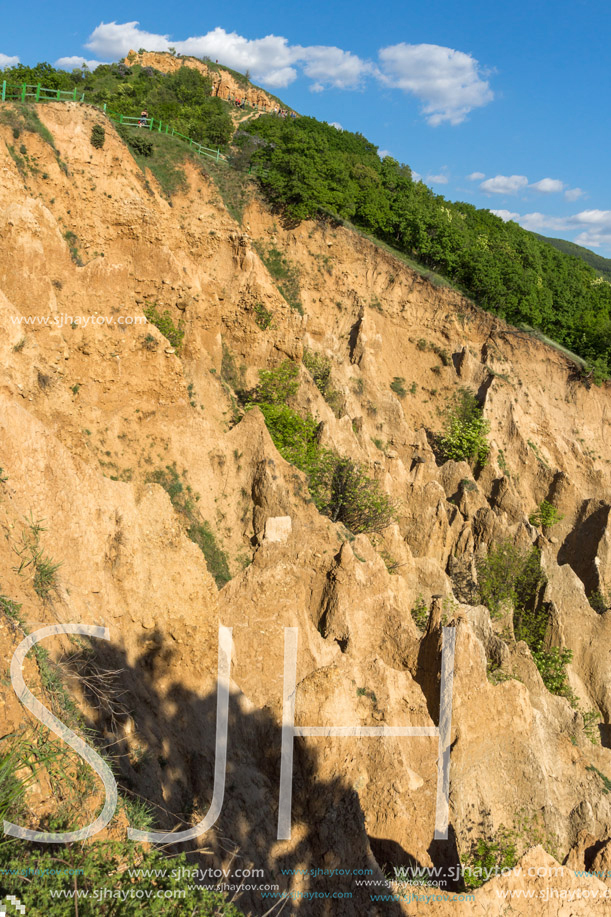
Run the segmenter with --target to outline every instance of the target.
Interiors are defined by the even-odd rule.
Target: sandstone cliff
[[[0,124],[0,357],[0,526],[0,593],[21,603],[28,624],[77,621],[109,626],[112,643],[93,647],[101,668],[119,672],[125,707],[115,718],[84,690],[77,695],[91,725],[116,744],[121,781],[153,804],[159,829],[199,820],[212,796],[218,625],[233,627],[228,769],[223,811],[215,828],[202,839],[198,862],[226,864],[234,855],[292,891],[351,891],[351,899],[293,903],[299,914],[419,913],[419,901],[371,902],[371,889],[308,877],[306,868],[370,869],[378,883],[393,865],[456,866],[475,838],[494,838],[502,826],[515,832],[525,875],[495,878],[466,902],[454,894],[428,905],[438,914],[501,914],[498,890],[585,889],[599,894],[595,913],[609,912],[598,878],[576,878],[573,871],[606,862],[611,848],[611,806],[603,776],[611,777],[610,613],[597,614],[585,596],[611,589],[609,507],[611,413],[608,388],[584,388],[559,353],[484,314],[454,291],[425,279],[392,254],[344,226],[308,223],[287,227],[265,208],[252,185],[241,225],[229,214],[212,177],[187,161],[188,187],[167,201],[151,174],[143,174],[108,121],[104,149],[92,149],[89,131],[103,116],[93,108],[69,104],[37,108],[56,148],[34,131],[14,138],[10,124]],[[322,441],[367,466],[399,505],[398,520],[377,539],[349,533],[315,511],[303,475],[278,455],[258,409],[236,417],[235,380],[254,387],[260,370],[302,358],[305,348],[330,358],[336,399],[333,411],[303,366],[296,403],[322,420]],[[297,725],[437,726],[441,613],[457,633],[451,751],[450,840],[433,842],[437,778],[435,738],[310,738],[296,740],[292,839],[276,841],[285,627],[299,627],[296,712]],[[468,591],[478,555],[506,537],[541,548],[555,646],[573,650],[569,681],[582,711],[602,716],[592,741],[575,706],[547,690],[528,649]],[[479,393],[492,429],[490,461],[475,475],[465,462],[438,465],[430,444],[445,402],[463,385]],[[160,481],[175,473],[227,562],[230,581],[220,590]],[[39,546],[59,567],[51,590],[35,590],[34,567],[19,567],[34,521],[44,520]],[[513,899],[510,914],[591,914],[591,901],[575,896],[565,911],[554,901]],[[179,353],[154,326],[134,323],[153,302],[187,332]],[[280,253],[298,283],[302,314],[288,304],[267,268],[271,253]],[[564,517],[547,536],[528,522],[541,500],[552,499]],[[410,610],[437,597],[440,615],[422,635]],[[0,693],[8,733],[23,715],[4,681]],[[246,912],[262,915],[268,907],[254,891],[237,899]],[[7,660],[19,636],[2,621],[0,639]],[[531,873],[568,859],[564,874],[549,881]],[[389,386],[402,378],[409,393],[399,398]],[[281,868],[304,868],[302,876],[283,876]],[[67,650],[59,640],[48,648],[58,657]]]

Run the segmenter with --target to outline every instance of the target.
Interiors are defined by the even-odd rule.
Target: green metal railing
[[[206,148],[201,144],[177,131],[168,124],[150,117],[143,118],[108,112],[105,103],[103,109],[107,116],[113,121],[117,123],[133,127],[139,127],[143,129],[179,138],[187,142],[191,150],[198,155],[204,156],[215,159],[215,161],[227,163],[227,157],[217,149]]]
[[[187,142],[191,151],[198,155],[213,159],[217,162],[228,163],[227,157],[217,149],[207,148],[193,139],[182,134],[169,125],[151,117],[144,118],[109,112],[105,102],[102,109],[109,119],[117,123],[161,133],[178,138]],[[24,84],[10,85],[3,79],[1,86],[0,97],[2,102],[7,101],[32,101],[36,102],[55,101],[68,101],[85,102],[85,94],[78,92],[76,88],[71,91],[43,88],[41,84],[33,85]]]
[[[33,85],[23,84],[10,86],[4,79],[1,86],[1,101],[24,101],[32,99],[36,102],[43,101],[84,101],[84,93],[79,93],[76,87],[71,91],[43,88],[41,84]]]

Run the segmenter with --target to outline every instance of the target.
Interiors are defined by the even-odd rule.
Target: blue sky
[[[26,0],[4,12],[0,42],[0,67],[16,58],[26,63],[64,61],[70,69],[78,61],[117,61],[131,47],[163,50],[171,44],[184,53],[206,54],[239,70],[250,70],[253,81],[271,90],[300,112],[359,131],[396,158],[407,163],[440,194],[497,211],[533,230],[575,241],[611,256],[611,178],[609,172],[611,79],[607,60],[611,20],[611,4],[604,0],[519,0],[515,3],[472,0],[388,0],[382,6],[357,0],[322,3],[314,0],[303,6],[272,0],[264,5],[236,0],[230,4],[194,6],[191,2],[103,2],[92,9],[54,0]]]

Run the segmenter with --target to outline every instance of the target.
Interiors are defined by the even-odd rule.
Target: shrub
[[[597,709],[592,711],[582,712],[582,716],[584,725],[584,732],[593,745],[598,745],[600,742],[599,727],[598,729],[599,723],[602,718],[600,713]]]
[[[539,505],[538,509],[529,516],[529,521],[531,525],[545,529],[550,527],[561,521],[564,517],[559,512],[557,508],[544,499]]]
[[[484,464],[489,452],[489,444],[486,437],[489,431],[488,421],[483,417],[482,410],[473,393],[465,388],[461,388],[446,412],[444,432],[438,437],[437,450],[442,461],[450,460]]]
[[[299,384],[298,380],[299,370],[298,364],[290,360],[286,360],[273,370],[263,370],[259,372],[260,380],[254,398],[257,403],[276,404],[283,404],[298,391]]]
[[[91,144],[94,148],[99,149],[103,147],[105,142],[105,128],[100,124],[95,124],[92,128],[91,132],[90,139]]]
[[[390,388],[397,396],[401,398],[405,398],[407,394],[407,391],[404,384],[406,380],[402,377],[394,377],[393,381],[390,384]]]
[[[169,310],[165,310],[162,315],[158,310],[155,305],[146,305],[143,311],[145,316],[149,322],[155,326],[176,350],[180,350],[183,340],[185,334],[183,321],[179,321],[178,325],[174,324]]]
[[[478,560],[476,564],[477,570],[479,595],[482,603],[487,606],[493,619],[500,614],[503,604],[510,603],[513,608],[522,607],[531,600],[543,581],[543,575],[540,568],[540,553],[537,548],[521,549],[509,540],[505,540],[490,548],[486,557]]]
[[[286,258],[281,251],[273,247],[266,249],[257,243],[255,246],[260,257],[273,278],[277,283],[278,289],[288,304],[302,315],[303,309],[300,296],[299,269]]]
[[[488,607],[493,618],[498,614],[503,603],[508,601],[513,607],[513,626],[516,639],[526,642],[545,685],[551,693],[566,697],[574,707],[576,700],[569,686],[566,669],[572,658],[572,650],[544,646],[549,622],[549,609],[538,600],[545,581],[545,576],[540,565],[540,551],[536,548],[520,549],[509,541],[504,541],[489,551],[488,557],[477,563],[479,592],[481,599]]]
[[[448,366],[452,363],[451,358],[446,349],[433,344],[430,349],[439,357],[443,366]]]
[[[330,450],[322,448],[317,440],[318,423],[310,414],[303,417],[283,403],[259,403],[274,445],[283,457],[306,473],[312,499],[319,512],[331,518],[333,522],[340,522],[355,534],[366,532],[379,532],[395,520],[396,510],[390,498],[382,491],[378,482],[370,478],[360,465]]]
[[[188,537],[199,547],[203,554],[209,571],[215,580],[217,586],[220,590],[231,578],[226,554],[219,546],[209,524],[202,519],[197,509],[197,503],[200,497],[192,489],[190,485],[186,484],[174,465],[169,465],[162,469],[157,469],[147,477],[147,481],[159,484],[167,493],[175,510],[183,520]]]
[[[304,350],[303,362],[305,366],[323,397],[338,417],[341,413],[342,399],[341,393],[333,388],[331,382],[331,359],[321,354],[315,353],[309,350]]]
[[[255,317],[256,324],[263,330],[267,330],[270,326],[274,315],[269,311],[260,303],[256,303],[254,307]]]
[[[419,595],[415,605],[411,608],[411,615],[418,629],[422,632],[426,631],[429,615],[429,610],[427,604],[422,595]]]
[[[314,418],[309,414],[303,417],[283,403],[263,403],[258,405],[262,412],[269,432],[275,446],[285,460],[295,465],[307,474],[316,466],[320,449],[316,439],[318,424]]]
[[[353,534],[381,532],[396,519],[396,509],[390,498],[382,490],[378,481],[369,477],[362,467],[351,459],[340,456],[329,450],[321,450],[315,467],[310,474],[310,487],[315,505],[324,514],[330,517],[333,522],[342,522]]]
[[[204,555],[208,569],[215,580],[217,586],[220,590],[231,578],[226,555],[217,543],[216,539],[209,525],[206,521],[192,523],[187,529],[188,536],[200,549]]]
[[[532,651],[532,655],[546,687],[552,694],[563,696],[572,701],[573,697],[568,681],[566,667],[571,661],[574,653],[569,649],[561,649],[557,647],[546,649],[540,646]]]
[[[154,146],[152,140],[141,133],[135,134],[125,130],[120,132],[122,137],[127,143],[136,155],[139,155],[147,158],[152,156],[154,151]]]
[[[517,856],[516,841],[514,835],[501,826],[498,830],[496,840],[479,839],[472,846],[468,856],[462,863],[464,870],[464,881],[467,888],[474,889],[480,887],[498,870],[513,868],[517,863]]]
[[[611,602],[608,596],[603,591],[597,591],[592,593],[588,597],[588,601],[593,610],[594,610],[599,614],[605,614],[611,607]]]
[[[307,349],[303,352],[303,364],[312,377],[315,384],[323,396],[325,396],[331,384],[331,362],[330,358]]]
[[[141,344],[144,349],[151,351],[157,350],[157,339],[151,334],[149,333],[141,339]]]
[[[238,368],[235,359],[228,346],[223,341],[222,348],[221,375],[221,379],[237,393],[241,394],[245,385],[244,373],[245,375],[245,366],[243,365]]]
[[[84,263],[81,258],[77,245],[78,239],[75,233],[70,230],[64,231],[64,237],[69,247],[71,257],[73,261],[77,266],[82,267]]]

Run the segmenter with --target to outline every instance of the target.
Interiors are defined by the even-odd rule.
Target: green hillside
[[[539,234],[533,233],[539,240],[551,245],[560,251],[573,256],[579,258],[592,267],[595,271],[606,279],[611,281],[611,259],[603,257],[587,248],[578,245],[570,241],[548,237]]]

